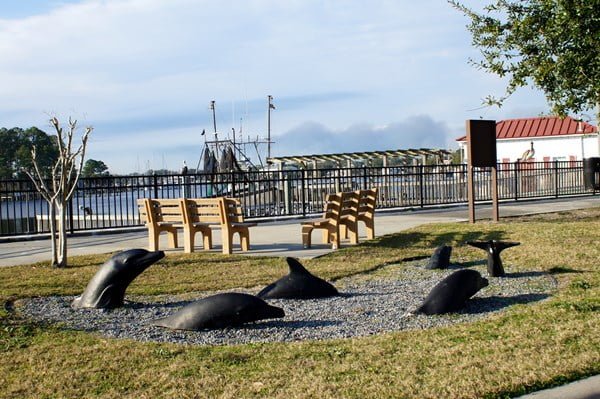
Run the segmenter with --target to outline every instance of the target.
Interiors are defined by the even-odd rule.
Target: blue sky
[[[221,138],[241,126],[244,137],[266,137],[267,95],[273,95],[276,108],[272,114],[273,156],[330,152],[430,147],[455,149],[455,139],[464,133],[465,119],[503,119],[538,115],[549,111],[542,94],[532,88],[521,89],[501,108],[481,108],[482,99],[490,94],[502,95],[505,81],[469,66],[468,59],[478,57],[465,26],[468,20],[443,0],[404,1],[384,0],[249,0],[245,1],[163,0],[98,0],[66,1],[4,0],[0,2],[0,127],[39,127],[51,133],[47,119],[54,114],[62,121],[73,115],[83,125],[93,125],[87,157],[104,161],[115,174],[165,168],[177,170],[185,159],[190,167],[197,164],[203,144],[202,129],[212,133],[211,99],[216,101],[217,125]]]

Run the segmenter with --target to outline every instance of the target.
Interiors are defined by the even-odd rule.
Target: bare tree
[[[69,118],[68,129],[64,132],[57,118],[53,116],[50,120],[57,133],[58,158],[51,170],[51,175],[48,179],[42,174],[36,156],[36,147],[32,148],[32,157],[33,171],[25,170],[25,172],[32,181],[36,189],[48,203],[50,212],[49,219],[51,242],[52,258],[51,265],[58,268],[67,267],[67,228],[66,207],[75,190],[82,169],[88,137],[92,131],[93,127],[86,127],[81,139],[81,145],[73,152],[74,140],[74,135],[77,129],[77,121]]]

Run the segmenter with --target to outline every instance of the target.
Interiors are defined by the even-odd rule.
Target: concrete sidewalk
[[[310,249],[303,249],[301,243],[300,220],[289,220],[278,222],[264,222],[251,229],[251,251],[243,254],[239,249],[239,244],[234,246],[234,253],[252,256],[291,256],[301,258],[316,257],[332,251],[325,244],[316,244]],[[468,221],[468,211],[466,206],[457,207],[395,212],[377,212],[376,217],[376,235],[379,236],[400,231],[428,223]],[[68,238],[69,256],[79,255],[107,253],[130,248],[146,248],[148,243],[147,229],[143,228],[133,231],[90,234],[79,234]],[[500,207],[500,217],[503,217],[600,207],[600,196],[585,196],[565,199],[503,203]],[[47,261],[51,258],[48,239],[24,240],[20,241],[0,239],[0,266],[9,266]],[[600,374],[559,387],[522,396],[518,399],[600,399]],[[476,206],[476,219],[491,219],[491,206]],[[220,252],[220,234],[214,234],[215,252]],[[166,236],[162,235],[160,244],[161,248],[167,248]],[[166,249],[167,254],[184,251],[180,249]],[[320,233],[315,232],[314,241],[320,240]],[[342,247],[350,244],[342,242]],[[181,245],[183,237],[179,237]]]
[[[320,243],[320,232],[313,232],[313,248],[307,249],[302,248],[300,225],[300,219],[275,222],[261,222],[251,230],[251,250],[245,253],[240,251],[237,236],[234,245],[234,253],[252,256],[290,256],[300,258],[311,258],[331,252],[329,246]],[[145,227],[121,232],[110,232],[100,231],[93,233],[81,233],[68,237],[68,250],[69,256],[106,253],[133,248],[148,248],[148,235]],[[404,230],[427,223],[468,221],[468,208],[464,206],[447,208],[389,212],[381,211],[376,213],[376,235],[379,236]],[[500,217],[516,216],[530,214],[600,207],[600,196],[588,196],[564,199],[537,201],[525,201],[500,204]],[[34,263],[51,259],[49,239],[32,239],[26,240],[0,239],[0,267]],[[476,219],[491,219],[491,206],[487,205],[476,206]],[[160,247],[167,253],[183,252],[182,248],[168,249],[166,235],[162,233]],[[214,252],[221,252],[221,239],[219,233],[213,235]],[[183,238],[180,233],[178,245],[182,246]],[[350,245],[347,241],[342,241],[342,247]],[[201,244],[201,239],[197,237],[197,246]],[[365,239],[362,229],[360,240]],[[201,247],[196,248],[201,251]]]

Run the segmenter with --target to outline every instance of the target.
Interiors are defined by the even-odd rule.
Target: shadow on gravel
[[[475,314],[486,313],[494,311],[497,311],[516,304],[523,304],[540,301],[549,297],[551,295],[545,294],[522,294],[510,297],[493,296],[482,298],[474,298],[468,302],[464,309],[459,313]]]
[[[274,328],[286,328],[290,329],[303,328],[315,328],[340,325],[343,323],[341,321],[323,320],[296,320],[292,321],[278,320],[271,320],[267,321],[246,324],[236,327],[239,329],[258,330]]]

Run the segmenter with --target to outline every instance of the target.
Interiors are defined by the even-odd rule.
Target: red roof
[[[550,116],[546,117],[541,117],[517,119],[510,119],[497,122],[496,127],[496,139],[511,139],[541,137],[551,137],[571,135],[589,134],[598,132],[598,128],[586,122],[580,122],[570,117],[561,118],[556,116]],[[466,141],[466,136],[462,136],[456,141]]]

